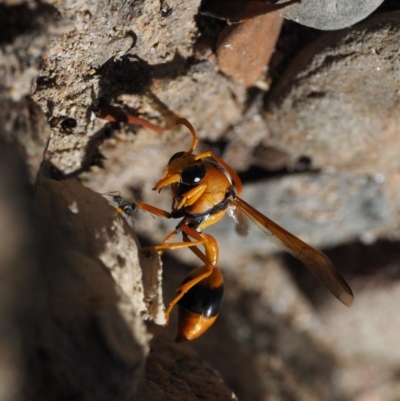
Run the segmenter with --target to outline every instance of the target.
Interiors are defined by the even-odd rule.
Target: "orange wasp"
[[[188,247],[204,264],[190,272],[177,290],[177,294],[166,310],[167,324],[173,307],[178,303],[179,309],[178,332],[176,341],[180,342],[195,339],[205,332],[215,321],[221,308],[224,290],[222,277],[218,264],[218,242],[211,236],[202,231],[207,227],[216,223],[228,212],[234,216],[237,209],[241,211],[266,233],[275,237],[283,248],[304,263],[307,268],[345,305],[350,306],[353,301],[353,294],[348,284],[336,270],[329,259],[321,252],[308,245],[258,211],[239,197],[242,191],[242,184],[236,172],[226,163],[210,150],[197,155],[193,154],[198,142],[195,130],[186,119],[180,118],[176,123],[185,125],[191,132],[193,140],[189,150],[176,153],[171,157],[162,177],[153,190],[160,190],[167,186],[171,186],[172,202],[172,211],[168,212],[141,202],[136,203],[137,208],[145,210],[155,215],[167,218],[180,218],[181,220],[177,226],[165,239],[161,245],[148,247],[142,250],[158,250],[161,254],[164,250]],[[183,237],[183,242],[170,243],[179,232]],[[204,253],[199,247],[204,247]],[[122,200],[118,199],[122,205]]]

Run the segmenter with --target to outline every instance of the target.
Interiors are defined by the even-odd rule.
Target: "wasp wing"
[[[307,244],[265,216],[240,198],[237,197],[231,201],[231,205],[240,209],[259,227],[266,233],[275,237],[284,249],[304,263],[307,268],[346,306],[351,306],[353,302],[354,298],[352,291],[347,283],[334,267],[332,263],[326,255]]]
[[[234,220],[236,224],[235,227],[235,231],[241,236],[247,236],[247,235],[249,231],[249,219],[248,217],[240,208],[234,207],[231,204],[228,208],[228,215]]]

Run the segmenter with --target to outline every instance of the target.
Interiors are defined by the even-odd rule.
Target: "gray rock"
[[[302,0],[301,4],[286,8],[281,11],[282,16],[304,25],[318,29],[325,30],[336,30],[348,27],[368,17],[379,5],[383,3],[383,0],[306,0]]]
[[[268,142],[291,154],[295,160],[302,156],[309,156],[316,167],[333,168],[354,173],[369,174],[386,173],[400,167],[400,161],[397,150],[400,145],[400,139],[397,128],[400,123],[400,112],[398,87],[400,68],[398,61],[400,54],[399,45],[399,12],[378,15],[351,29],[325,35],[305,49],[293,61],[281,80],[269,95],[268,111],[266,118],[271,137]]]
[[[244,88],[233,96],[228,78],[221,75],[213,63],[213,56],[191,68],[186,59],[194,56],[194,47],[198,31],[194,17],[197,12],[199,0],[166,2],[171,6],[171,13],[166,15],[160,11],[160,1],[149,1],[143,2],[127,1],[120,8],[112,0],[101,6],[97,1],[92,0],[87,2],[73,1],[67,3],[60,1],[54,3],[62,18],[58,27],[59,34],[48,48],[36,89],[33,96],[51,120],[53,138],[50,142],[47,155],[52,164],[64,173],[77,172],[85,163],[85,156],[96,137],[100,140],[109,126],[105,121],[94,117],[91,111],[99,102],[125,107],[156,124],[173,128],[177,116],[188,117],[205,138],[213,140],[239,118],[245,93]],[[143,135],[140,141],[154,142],[158,140],[165,146],[165,136],[141,129]],[[74,120],[74,128],[67,132],[63,129],[63,122],[67,119]],[[132,127],[127,127],[128,141],[133,145]],[[138,143],[132,149],[136,152]]]
[[[44,53],[49,40],[49,30],[58,16],[53,6],[46,4],[31,6],[29,1],[9,1],[0,5],[1,30],[0,38],[0,138],[9,144],[15,144],[21,156],[29,166],[30,178],[32,183],[38,172],[50,134],[50,130],[47,119],[42,110],[29,96],[33,83],[38,75],[41,62],[41,55]]]
[[[60,398],[61,394],[78,393],[97,399],[131,399],[143,371],[149,338],[142,319],[143,314],[150,314],[143,298],[150,293],[144,290],[142,273],[136,240],[123,220],[101,195],[95,193],[74,180],[58,182],[41,177],[36,193],[35,208],[39,225],[47,228],[42,232],[42,240],[46,250],[41,273],[37,276],[38,290],[42,295],[39,302],[32,303],[36,318],[35,329],[40,334],[34,344],[46,354],[46,364],[39,359],[35,361],[38,374],[45,372],[63,372],[64,380],[57,374],[48,374],[45,380],[32,383],[28,390],[38,395],[49,394],[50,399]],[[162,315],[162,301],[156,299],[161,295],[152,289],[150,297]],[[149,266],[156,278],[159,266]],[[159,289],[159,282],[152,285]]]
[[[400,299],[400,288],[398,279],[394,279],[399,273],[399,248],[398,243],[381,242],[375,246],[374,252],[367,248],[356,250],[348,254],[349,259],[357,261],[364,272],[363,277],[358,278],[353,284],[357,301],[353,308],[344,309],[332,302],[325,302],[319,310],[323,325],[320,334],[333,345],[334,352],[338,355],[343,362],[337,372],[338,383],[345,391],[346,398],[350,399],[354,397],[366,398],[373,397],[377,399],[395,401],[400,391],[398,383],[387,386],[388,381],[392,381],[393,374],[398,368],[400,340],[398,335],[400,324],[397,319]],[[370,377],[370,385],[365,389],[365,380],[360,377],[366,374]],[[375,270],[369,268],[375,264]]]
[[[90,399],[107,400],[131,399],[142,373],[149,340],[141,315],[149,312],[144,301],[145,294],[157,306],[162,316],[163,309],[159,291],[160,282],[154,283],[149,292],[144,291],[136,243],[126,225],[104,198],[74,181],[59,182],[43,179],[35,192],[36,196],[34,206],[30,200],[27,184],[28,180],[18,162],[18,152],[2,142],[1,151],[0,229],[4,236],[1,245],[0,271],[4,288],[0,297],[0,351],[2,355],[0,380],[1,398],[5,400],[24,399],[56,400],[79,394]],[[160,267],[148,265],[156,277]]]
[[[359,238],[367,232],[376,233],[384,227],[390,225],[390,211],[382,189],[381,185],[372,179],[366,179],[346,174],[314,174],[299,174],[255,184],[245,185],[243,199],[280,225],[313,246],[320,247],[332,247],[341,243]],[[221,263],[225,263],[234,269],[234,261],[246,254],[265,254],[273,252],[284,251],[267,238],[257,227],[250,225],[250,231],[247,238],[240,237],[235,233],[234,223],[225,218],[221,223],[206,230],[215,234],[221,245]]]

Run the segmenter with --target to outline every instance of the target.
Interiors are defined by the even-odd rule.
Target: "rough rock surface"
[[[193,50],[196,38],[196,26],[194,18],[198,5],[196,0],[171,2],[171,11],[166,17],[157,1],[147,3],[128,1],[121,6],[113,2],[100,3],[96,1],[85,2],[84,6],[79,2],[54,2],[63,17],[62,24],[63,30],[48,51],[43,61],[43,68],[33,97],[45,111],[55,132],[59,132],[59,140],[50,142],[48,156],[53,165],[65,173],[77,172],[82,166],[87,167],[90,150],[107,135],[109,129],[102,120],[95,118],[91,112],[100,105],[113,103],[127,107],[163,125],[172,126],[177,116],[199,116],[191,120],[198,128],[209,132],[209,139],[215,138],[215,128],[221,131],[222,125],[240,115],[240,106],[233,101],[231,91],[224,77],[217,73],[214,65],[205,60],[190,67],[190,57],[194,56]],[[211,98],[215,104],[219,104],[219,120],[209,104]],[[146,137],[157,135],[145,131],[141,136],[142,140]],[[66,121],[72,123],[72,128],[65,129]],[[70,50],[65,53],[65,45]]]
[[[21,155],[28,164],[31,180],[37,175],[50,134],[50,128],[42,109],[28,96],[31,90],[32,82],[38,76],[42,56],[48,43],[48,32],[57,17],[54,7],[48,4],[39,4],[35,7],[29,7],[26,2],[20,1],[8,6],[8,2],[0,5],[1,44],[0,49],[0,112],[0,137],[7,142],[16,144]]]
[[[302,156],[311,157],[314,166],[372,176],[381,183],[394,213],[398,210],[397,204],[398,181],[396,177],[399,168],[398,149],[400,145],[397,129],[400,104],[396,88],[399,84],[399,67],[397,61],[400,52],[397,45],[399,38],[399,14],[394,12],[387,14],[380,14],[350,30],[327,34],[302,51],[270,94],[266,118],[270,132],[269,144],[278,146],[291,155],[294,161]],[[392,228],[396,228],[396,224],[392,219]]]
[[[40,399],[47,400],[77,398],[104,400],[131,400],[143,370],[149,339],[141,315],[146,312],[151,317],[163,321],[163,309],[159,285],[159,265],[146,263],[153,276],[152,286],[144,290],[136,243],[132,233],[127,230],[126,224],[104,198],[74,181],[57,182],[42,177],[35,191],[35,203],[29,202],[29,192],[21,190],[21,178],[12,169],[21,170],[11,158],[18,159],[17,152],[2,150],[3,175],[1,193],[10,198],[2,197],[1,228],[8,238],[2,253],[1,274],[6,280],[0,310],[2,329],[0,352],[6,356],[11,368],[6,367],[1,379],[4,398],[12,400],[13,393],[24,399]],[[148,309],[144,298],[154,306]],[[15,340],[7,345],[13,332]]]
[[[226,387],[217,371],[212,366],[207,363],[189,347],[184,345],[172,343],[168,337],[158,334],[152,342],[149,356],[146,363],[146,381],[142,382],[136,395],[136,399],[158,401],[178,401],[183,399],[188,401],[207,400],[212,401],[237,400],[235,394]]]
[[[160,132],[101,120],[94,115],[104,105],[113,105],[172,130],[176,116],[188,117],[198,131],[201,142],[197,151],[212,148],[238,170],[246,183],[243,197],[264,213],[315,246],[322,247],[355,290],[356,301],[352,309],[346,310],[297,263],[287,256],[270,256],[276,249],[252,232],[247,238],[234,238],[232,222],[223,222],[212,231],[221,243],[220,266],[225,276],[226,300],[216,325],[199,340],[183,347],[194,347],[220,374],[227,386],[218,382],[220,377],[191,352],[172,346],[169,340],[155,340],[140,391],[153,400],[183,394],[203,399],[207,393],[229,398],[232,389],[239,399],[318,400],[398,400],[398,383],[398,296],[400,175],[398,161],[399,145],[397,132],[398,2],[386,0],[382,5],[390,14],[379,11],[361,24],[341,32],[325,34],[286,21],[268,70],[273,84],[249,89],[220,73],[216,60],[217,39],[224,26],[220,21],[197,15],[200,0],[93,1],[67,0],[48,3],[9,0],[0,4],[0,76],[0,137],[15,149],[9,158],[1,157],[0,221],[2,233],[0,268],[4,283],[0,298],[0,395],[8,401],[20,399],[28,387],[30,400],[46,389],[49,399],[58,399],[65,388],[69,399],[129,399],[140,376],[145,348],[147,335],[139,315],[144,312],[162,323],[158,273],[144,278],[145,297],[139,296],[139,276],[125,266],[136,264],[132,239],[122,238],[131,231],[103,198],[68,181],[55,182],[47,197],[43,180],[38,189],[38,210],[52,221],[64,215],[64,237],[56,230],[48,235],[51,224],[32,221],[27,180],[14,163],[20,156],[30,170],[30,183],[34,182],[51,131],[51,138],[46,156],[45,172],[55,179],[75,177],[98,193],[121,190],[123,196],[133,201],[136,191],[143,200],[168,210],[171,202],[168,190],[158,194],[151,191],[172,154],[188,148],[191,138],[186,129]],[[177,250],[172,255],[190,261],[190,267],[168,255],[163,255],[165,300],[169,302],[187,272],[200,263],[186,250]],[[139,212],[134,225],[143,242],[158,243],[177,224]],[[168,333],[176,330],[175,312],[168,328],[159,328]],[[74,361],[83,361],[72,375],[61,374],[71,370]],[[77,345],[88,353],[70,351]],[[105,219],[110,230],[99,229]],[[89,360],[96,368],[83,369]],[[52,369],[58,361],[63,371]],[[59,252],[50,252],[55,241]],[[45,199],[57,201],[44,207]],[[189,366],[194,376],[185,375]]]
[[[285,147],[295,158],[307,154],[307,149],[313,149],[313,165],[353,171],[364,174],[385,173],[399,167],[399,160],[395,154],[397,135],[399,100],[396,89],[399,83],[399,67],[396,61],[400,53],[397,44],[399,40],[399,13],[380,14],[352,29],[330,34],[323,36],[301,52],[269,95],[270,102],[268,107],[271,112],[267,117],[271,137],[281,144],[281,134],[284,133]],[[293,139],[301,137],[302,141]]]

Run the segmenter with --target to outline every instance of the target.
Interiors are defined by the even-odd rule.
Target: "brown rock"
[[[136,396],[136,400],[147,401],[179,401],[183,400],[192,401],[196,401],[200,399],[205,399],[211,401],[233,401],[237,400],[235,395],[223,382],[217,371],[215,370],[198,355],[187,346],[181,344],[177,344],[164,337],[156,336],[151,344],[151,350],[146,365],[145,382],[142,383]]]
[[[238,25],[226,26],[221,33],[217,46],[217,55],[218,65],[222,72],[245,86],[253,85],[261,76],[263,71],[267,66],[271,57],[275,50],[275,46],[278,38],[283,20],[277,12],[274,12],[245,21]]]

